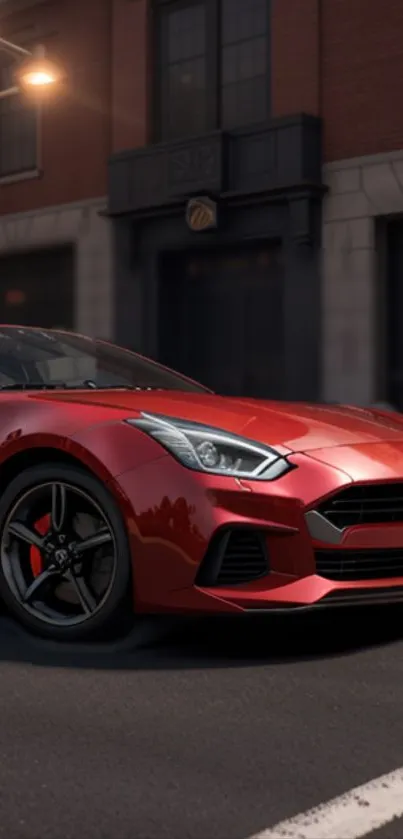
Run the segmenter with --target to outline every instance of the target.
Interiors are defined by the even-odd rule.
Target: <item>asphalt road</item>
[[[10,632],[7,622],[0,625],[0,836],[14,839],[246,839],[272,825],[403,765],[403,611],[323,617],[317,620],[198,622],[182,625],[151,649],[114,653],[97,650],[75,654],[31,647],[24,639]],[[398,822],[371,835],[376,839],[399,839],[403,834],[403,824]]]

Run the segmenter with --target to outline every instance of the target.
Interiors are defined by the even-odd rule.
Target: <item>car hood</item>
[[[403,417],[397,414],[391,414],[351,407],[318,405],[298,403],[284,403],[224,397],[208,394],[159,391],[152,391],[99,390],[93,391],[39,393],[31,398],[56,402],[78,403],[95,407],[110,407],[112,417],[116,412],[135,417],[140,412],[153,412],[213,426],[277,448],[282,453],[305,452],[332,447],[384,442],[403,441]]]

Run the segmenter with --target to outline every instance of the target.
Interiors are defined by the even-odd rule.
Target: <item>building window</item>
[[[206,123],[206,16],[203,4],[196,4],[187,8],[169,10],[163,18],[161,62],[162,75],[161,80],[161,130],[164,137],[182,136],[188,134],[197,134],[203,131]]]
[[[268,100],[268,0],[221,0],[221,127],[228,128],[261,122],[268,116]]]
[[[262,122],[269,116],[270,96],[269,57],[269,0],[170,0],[156,0],[157,21],[157,139],[167,140],[200,134],[217,128],[230,129]]]
[[[36,105],[29,102],[21,96],[15,95],[0,100],[0,178],[8,177],[34,171],[37,167],[38,121],[38,109]],[[3,90],[13,86],[13,65],[9,61],[0,63],[0,89]]]

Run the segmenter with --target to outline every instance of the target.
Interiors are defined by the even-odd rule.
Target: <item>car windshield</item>
[[[11,327],[0,327],[0,390],[40,388],[105,388],[156,389],[206,393],[208,389],[129,351],[103,341],[61,331]]]

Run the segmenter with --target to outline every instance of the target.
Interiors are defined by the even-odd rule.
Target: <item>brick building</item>
[[[110,225],[98,212],[106,207],[106,161],[112,150],[110,111],[111,77],[110,13],[108,3],[103,0],[92,2],[45,2],[29,0],[4,0],[0,4],[0,32],[2,36],[27,48],[42,42],[64,66],[69,76],[69,89],[56,101],[39,108],[23,99],[7,99],[0,102],[0,320],[71,327],[108,337],[113,331],[112,243]],[[1,88],[9,87],[12,59],[4,51],[0,54]]]
[[[399,319],[403,254],[403,113],[400,108],[400,80],[403,70],[403,4],[398,0],[253,0],[37,0],[1,0],[0,33],[22,44],[42,42],[64,63],[69,75],[70,91],[38,115],[24,102],[0,104],[0,319],[37,318],[45,310],[48,321],[115,338],[226,391],[289,398],[318,398],[366,403],[375,399],[398,399],[403,372],[403,347]],[[190,228],[185,217],[189,200],[206,196],[216,202],[217,224],[202,232]],[[9,71],[4,65],[3,86]]]

